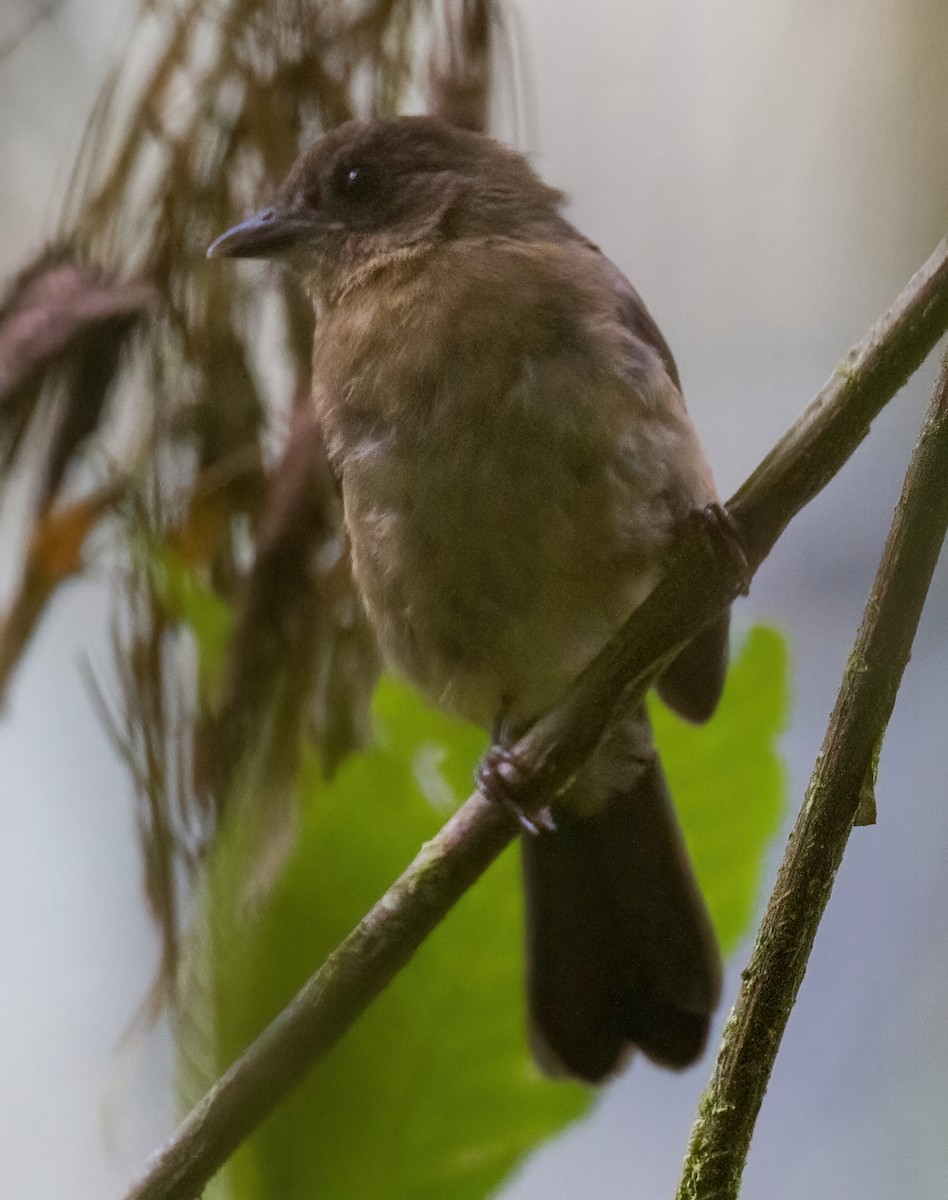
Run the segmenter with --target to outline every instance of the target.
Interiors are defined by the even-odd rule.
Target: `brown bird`
[[[716,502],[713,480],[684,405],[673,355],[637,293],[613,264],[560,215],[561,195],[540,181],[523,157],[489,138],[423,116],[343,124],[303,153],[272,205],[215,240],[208,256],[282,258],[298,271],[316,309],[312,399],[341,488],[356,580],[383,653],[435,703],[509,739],[549,708],[655,585],[669,547],[690,514]],[[636,705],[616,722],[567,794],[552,805],[550,826],[523,835],[531,1038],[538,1061],[548,1070],[597,1082],[613,1072],[634,1045],[659,1064],[682,1068],[701,1054],[720,991],[720,962],[710,921],[691,872],[644,710]],[[663,698],[690,720],[706,720],[717,703],[727,666],[727,617],[688,645],[657,683]]]

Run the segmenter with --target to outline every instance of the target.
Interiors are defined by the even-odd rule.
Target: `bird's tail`
[[[553,813],[556,829],[522,837],[526,896],[528,988],[532,1046],[542,1068],[596,1083],[614,1072],[634,1046],[657,1063],[680,1069],[698,1059],[705,1045],[711,1016],[720,997],[721,963],[709,917],[696,884],[644,714],[639,712],[611,735],[584,770],[567,801]]]

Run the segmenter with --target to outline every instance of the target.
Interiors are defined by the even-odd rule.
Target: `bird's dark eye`
[[[379,182],[377,173],[374,168],[365,163],[347,161],[340,164],[333,173],[332,190],[339,199],[351,204],[364,205],[375,199],[379,191]]]

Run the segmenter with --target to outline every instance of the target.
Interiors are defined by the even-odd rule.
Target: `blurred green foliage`
[[[293,1095],[240,1150],[208,1194],[237,1200],[375,1200],[477,1200],[491,1193],[529,1150],[583,1113],[593,1094],[577,1084],[544,1080],[530,1060],[525,1038],[520,887],[517,854],[509,851],[463,899],[390,987]],[[191,953],[180,1040],[187,1104],[250,1042],[374,902],[472,787],[474,767],[486,744],[482,733],[433,711],[403,684],[384,679],[374,701],[375,738],[372,747],[347,759],[329,783],[312,759],[303,768],[298,839],[283,872],[263,901],[246,891],[248,840],[226,827],[215,848]],[[768,845],[784,811],[784,776],[776,748],[787,706],[787,656],[783,640],[774,631],[757,627],[747,637],[733,666],[719,714],[702,730],[685,726],[656,704],[654,713],[662,754],[722,943],[729,950],[749,928]]]
[[[230,606],[168,544],[148,545],[140,544],[141,558],[156,600],[180,627],[191,632],[197,652],[199,694],[205,699],[218,689],[225,670],[233,629],[233,614]]]

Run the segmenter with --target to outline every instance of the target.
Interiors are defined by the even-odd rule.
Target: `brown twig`
[[[287,1007],[209,1091],[127,1195],[127,1200],[193,1200],[224,1161],[402,968],[451,907],[513,837],[516,828],[505,813],[476,793],[464,804]],[[944,241],[887,313],[856,348],[799,421],[738,492],[730,506],[752,569],[762,561],[789,520],[816,494],[865,436],[872,419],[919,365],[948,325],[948,241]],[[743,590],[747,574],[725,539],[712,539],[697,531],[681,543],[658,587],[580,678],[560,706],[533,727],[512,750],[522,770],[511,786],[516,802],[526,811],[536,810],[565,784],[599,741],[614,711],[634,690],[643,690],[658,668]]]
[[[947,356],[910,466],[876,577],[816,766],[731,1016],[712,1080],[702,1099],[677,1195],[679,1200],[735,1200],[754,1127],[782,1036],[804,975],[812,945],[865,790],[871,779],[948,524],[948,363]]]

